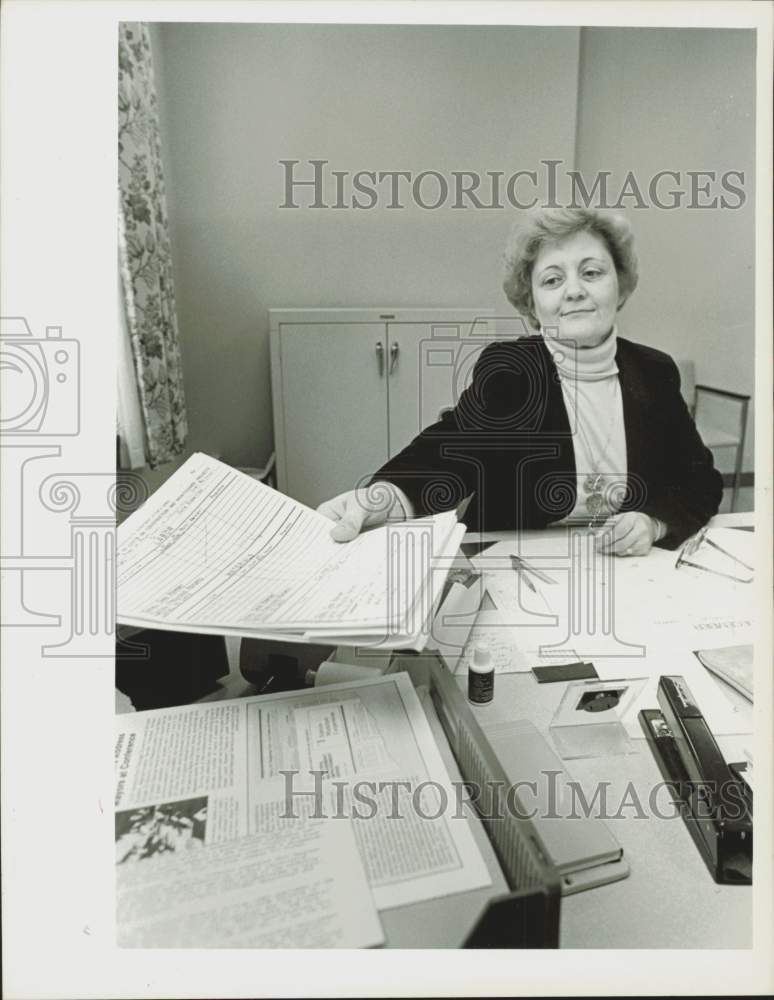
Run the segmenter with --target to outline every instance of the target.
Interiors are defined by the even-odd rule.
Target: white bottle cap
[[[473,653],[470,664],[470,669],[475,671],[484,673],[493,669],[493,665],[490,651],[487,645],[480,643],[476,643],[473,648]]]

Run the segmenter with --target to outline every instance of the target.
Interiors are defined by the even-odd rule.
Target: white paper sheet
[[[494,648],[496,669],[528,670],[531,666],[580,659],[592,661],[601,679],[647,677],[646,685],[623,719],[631,737],[642,736],[636,715],[640,709],[656,707],[658,678],[663,674],[683,674],[716,736],[749,732],[750,718],[739,711],[700,665],[692,651],[753,642],[754,623],[749,586],[689,567],[675,568],[678,553],[655,548],[645,557],[600,557],[591,555],[582,532],[559,528],[533,532],[491,546],[471,561],[483,572],[485,585],[498,611],[479,614],[480,636]],[[709,536],[754,566],[754,534],[730,529],[712,529]],[[530,573],[534,592],[510,563],[515,553],[549,580]]]
[[[644,657],[658,648],[683,653],[699,648],[715,648],[752,642],[755,625],[750,586],[689,567],[675,568],[677,553],[655,548],[645,557],[592,556],[582,542],[571,543],[568,529],[550,529],[544,533],[528,532],[516,540],[497,543],[472,560],[484,574],[485,585],[501,615],[504,625],[513,626],[521,638],[515,641],[529,663],[554,662],[574,656],[595,660]],[[728,529],[712,529],[710,535],[754,566],[754,535]],[[551,582],[529,573],[534,592],[510,564],[510,555],[516,553]]]
[[[382,909],[488,885],[491,880],[465,819],[458,813],[456,796],[409,677],[402,673],[353,684],[331,685],[318,689],[126,715],[117,718],[116,771],[117,828],[126,823],[126,812],[172,805],[196,816],[203,808],[206,821],[205,843],[222,844],[240,837],[290,829],[297,819],[315,812],[335,827],[351,826],[377,909]]]
[[[454,512],[366,531],[345,545],[330,538],[331,522],[322,515],[207,456],[196,453],[118,529],[117,613],[120,622],[141,626],[246,635],[289,634],[298,640],[315,627],[342,635],[378,630],[399,639],[416,632],[415,613],[423,608],[422,600],[434,560],[445,548],[457,522]]]

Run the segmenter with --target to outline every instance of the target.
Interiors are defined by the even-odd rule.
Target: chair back
[[[681,393],[688,407],[689,411],[693,414],[695,410],[696,395],[695,388],[696,384],[695,363],[691,360],[678,360],[676,362],[680,376],[681,384]]]

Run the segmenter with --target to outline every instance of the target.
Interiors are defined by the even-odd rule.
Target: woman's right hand
[[[411,503],[402,491],[387,481],[377,481],[366,487],[341,494],[330,500],[323,503],[317,508],[318,512],[335,522],[331,530],[331,538],[341,542],[353,540],[363,529],[377,526],[393,520],[404,520],[412,516]]]

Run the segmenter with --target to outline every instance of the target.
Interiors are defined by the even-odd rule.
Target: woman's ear
[[[534,299],[531,290],[527,292],[526,299],[526,311],[527,317],[531,325],[536,329],[540,329],[540,324],[535,313],[534,306]]]

